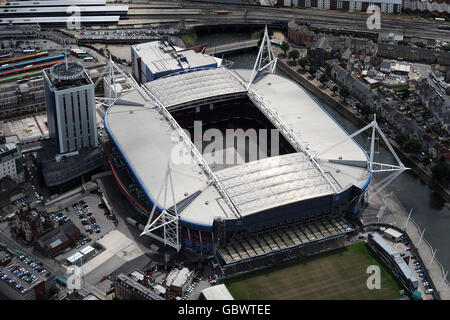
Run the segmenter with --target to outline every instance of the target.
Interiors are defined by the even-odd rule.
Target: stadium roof
[[[348,136],[347,132],[334,120],[306,90],[293,81],[274,74],[270,74],[253,85],[254,89],[272,109],[286,124],[294,135],[299,138],[310,154],[314,155],[321,152],[343,140]],[[369,158],[366,153],[354,140],[348,139],[347,141],[321,155],[318,163],[327,176],[332,181],[338,185],[338,190],[344,190],[353,185],[362,188],[370,176],[365,164]],[[247,70],[237,70],[238,74],[245,79],[249,79],[251,71]],[[346,160],[359,162],[360,166],[344,164]]]
[[[160,79],[144,84],[157,98],[166,108],[170,109],[171,107],[198,100],[232,94],[243,94],[247,92],[246,88],[237,80],[230,75],[225,69],[221,68],[210,69],[185,73],[176,76],[172,76]]]
[[[215,218],[237,218],[273,207],[320,196],[342,191],[352,186],[364,188],[369,180],[369,172],[366,166],[367,154],[352,139],[325,153],[319,162],[324,174],[312,162],[303,151],[291,154],[260,160],[213,172],[218,182],[212,184],[202,162],[194,158],[192,150],[182,148],[176,126],[168,121],[169,117],[156,107],[155,102],[138,89],[124,95],[105,114],[105,127],[144,190],[151,201],[155,201],[162,185],[168,162],[173,170],[172,175],[175,197],[177,203],[192,197],[182,209],[180,216],[184,222],[211,227]],[[321,151],[347,137],[347,133],[296,83],[272,73],[256,83],[253,88],[260,96],[286,123],[292,131],[312,153]],[[145,85],[160,102],[168,108],[200,99],[213,98],[219,94],[247,94],[245,86],[228,71],[222,68],[216,68],[172,76],[155,80]],[[244,78],[250,76],[251,70],[236,70]],[[360,166],[344,164],[345,160],[360,161]],[[221,190],[225,193],[234,206],[228,206]],[[330,162],[326,159],[335,160],[342,163]],[[156,203],[161,207],[162,198]]]
[[[276,157],[271,157],[218,171],[216,174],[234,204],[237,208],[241,215],[245,215],[309,198],[313,193],[316,197],[333,193],[332,188],[304,153],[294,153]]]

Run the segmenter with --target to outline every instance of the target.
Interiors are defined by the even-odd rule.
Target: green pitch
[[[254,299],[283,300],[324,299],[338,299],[345,300],[358,299],[375,300],[400,298],[401,287],[391,273],[385,268],[381,262],[373,256],[364,241],[329,252],[306,258],[300,261],[282,266],[273,267],[224,281],[228,289],[235,299],[240,300]],[[368,290],[366,283],[370,275],[366,272],[369,265],[379,265],[381,272],[381,289]]]

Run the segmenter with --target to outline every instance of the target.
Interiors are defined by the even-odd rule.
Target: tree
[[[315,74],[317,70],[318,69],[314,66],[311,66],[309,71],[311,75]]]
[[[349,91],[348,87],[345,86],[343,87],[339,90],[340,95],[345,98],[349,97],[350,95],[350,89]]]
[[[309,64],[309,61],[307,57],[306,57],[299,59],[298,63],[302,66],[303,70],[305,67],[305,66]]]
[[[432,176],[434,180],[441,183],[446,184],[450,181],[450,168],[448,164],[444,161],[439,161],[436,165],[431,168]]]
[[[132,293],[128,296],[128,300],[142,300],[142,297],[136,293]]]
[[[327,74],[325,73],[323,73],[319,79],[320,82],[325,83],[329,81],[329,78]]]
[[[408,137],[403,133],[400,133],[396,135],[395,141],[401,146],[402,146],[408,141]]]
[[[290,57],[293,61],[295,65],[296,60],[299,56],[299,52],[297,50],[293,50],[289,52],[289,59]]]
[[[335,85],[332,89],[332,90],[335,94],[339,89],[337,85]]]
[[[415,44],[416,46],[421,48],[425,48],[426,46],[424,43],[420,42],[415,42]]]
[[[422,145],[419,140],[411,139],[407,141],[404,146],[405,151],[409,153],[419,154],[422,150]]]
[[[372,113],[372,111],[369,105],[368,104],[364,104],[359,108],[362,115],[365,116],[366,116]]]
[[[288,43],[284,41],[283,42],[280,47],[283,50],[284,54],[285,56],[286,54],[286,53],[289,49],[290,47]]]

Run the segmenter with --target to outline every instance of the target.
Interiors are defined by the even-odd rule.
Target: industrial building
[[[135,79],[140,83],[146,83],[162,77],[177,73],[188,71],[193,71],[208,68],[215,68],[221,60],[190,49],[186,50],[174,47],[166,41],[155,41],[146,43],[131,46],[132,72]]]
[[[8,176],[14,181],[18,184],[22,183],[25,179],[23,167],[22,154],[20,148],[14,143],[8,143],[0,145],[0,179]]]
[[[379,7],[382,13],[400,13],[402,9],[402,0],[333,0],[278,0],[277,2],[279,6],[292,7],[299,7],[312,8],[326,10],[340,10],[352,12],[361,11],[366,12],[370,5],[375,5]]]

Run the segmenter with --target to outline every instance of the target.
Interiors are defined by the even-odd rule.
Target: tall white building
[[[67,64],[63,62],[52,67],[52,68],[44,70],[45,89],[47,108],[49,135],[55,146],[57,154],[63,154],[70,153],[98,146],[94,84],[80,63],[74,62],[68,62]]]
[[[22,163],[22,154],[20,150],[15,143],[7,143],[0,146],[0,179],[8,176],[18,184],[24,182],[24,172]]]

